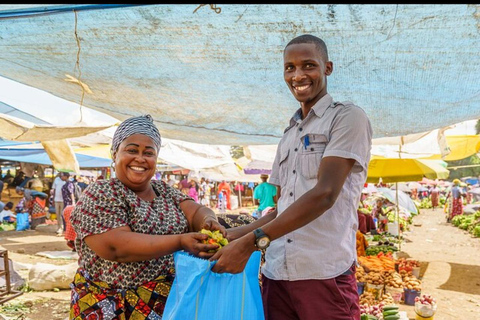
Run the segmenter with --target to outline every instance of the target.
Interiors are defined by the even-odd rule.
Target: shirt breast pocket
[[[328,140],[326,136],[322,134],[309,133],[301,137],[302,144],[302,148],[299,159],[300,161],[299,165],[301,174],[304,178],[309,179],[313,179],[317,177],[319,166],[327,145],[328,144]]]
[[[286,185],[288,173],[288,165],[289,149],[285,150],[287,151],[282,152],[279,164],[280,183],[282,187]]]

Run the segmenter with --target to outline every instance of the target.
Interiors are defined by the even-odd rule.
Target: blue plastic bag
[[[163,320],[264,320],[264,314],[259,281],[261,251],[255,251],[251,256],[243,272],[237,274],[225,273],[221,274],[210,271],[216,261],[211,261],[195,257],[183,251],[176,251],[174,256],[176,275],[167,299],[163,315]]]
[[[21,231],[26,230],[30,228],[29,217],[29,213],[25,212],[26,213],[17,213],[16,216],[16,231]]]

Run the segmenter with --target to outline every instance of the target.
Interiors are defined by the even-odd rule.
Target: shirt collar
[[[326,110],[331,106],[333,102],[333,98],[327,93],[313,106],[310,112],[313,112],[315,115],[319,117],[323,115]],[[302,118],[302,111],[300,107],[299,110],[298,108],[292,117],[291,116],[290,122],[288,128],[287,127],[285,131],[286,131],[296,124],[296,123],[300,123],[303,119]]]

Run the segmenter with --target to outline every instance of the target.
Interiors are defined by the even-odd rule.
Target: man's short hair
[[[325,59],[325,61],[328,61],[328,52],[327,47],[324,41],[321,39],[317,37],[310,34],[305,34],[297,37],[291,40],[285,47],[285,49],[289,46],[293,44],[313,43],[316,47],[318,51],[322,54]]]

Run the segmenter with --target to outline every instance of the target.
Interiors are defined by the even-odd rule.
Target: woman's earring
[[[115,170],[115,163],[116,162],[112,161],[111,165],[110,165],[113,170]]]

